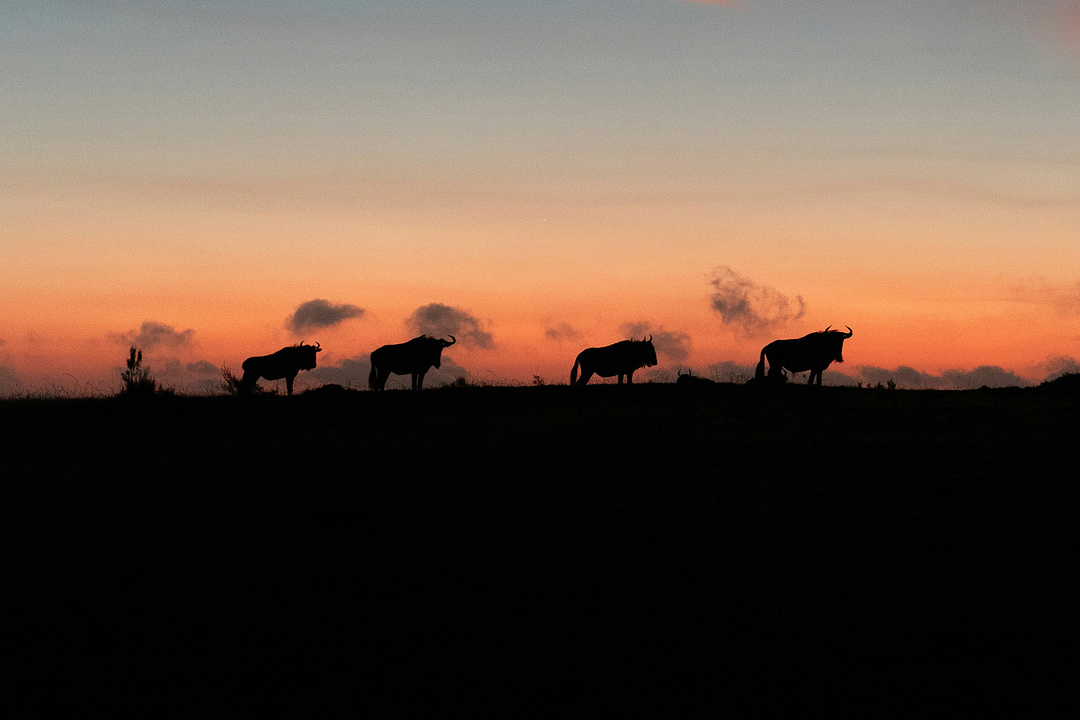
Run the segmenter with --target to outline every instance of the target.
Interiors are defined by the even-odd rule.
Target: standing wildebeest
[[[768,378],[775,379],[783,376],[784,369],[794,372],[810,371],[808,384],[813,384],[816,377],[817,384],[821,385],[823,371],[834,361],[843,363],[842,351],[844,340],[854,335],[849,326],[847,333],[836,330],[830,330],[831,325],[823,331],[811,333],[801,338],[777,340],[767,345],[762,349],[759,362],[756,368],[755,379],[760,380],[765,377],[765,365],[767,357],[769,364]]]
[[[650,336],[641,341],[631,340],[621,341],[608,346],[584,349],[577,357],[571,371],[570,384],[585,385],[594,374],[604,377],[618,376],[618,383],[622,385],[624,374],[628,384],[632,384],[632,376],[635,370],[645,366],[654,366],[658,363],[656,353]],[[581,370],[581,378],[577,377],[579,366]]]
[[[285,379],[288,394],[292,395],[294,379],[300,370],[308,370],[316,368],[316,353],[321,351],[319,344],[305,346],[302,340],[299,345],[284,348],[270,355],[251,357],[242,362],[243,376],[241,382],[242,388],[248,391],[252,389],[260,377],[269,380]]]
[[[390,374],[412,374],[412,389],[417,390],[421,389],[425,375],[431,367],[441,368],[441,350],[456,343],[456,338],[450,334],[451,342],[422,335],[404,343],[385,345],[372,352],[370,358],[369,387],[374,390],[383,390]]]

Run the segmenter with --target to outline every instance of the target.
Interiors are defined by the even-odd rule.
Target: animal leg
[[[296,375],[290,375],[285,377],[286,384],[287,390],[287,395],[293,395],[293,383]]]

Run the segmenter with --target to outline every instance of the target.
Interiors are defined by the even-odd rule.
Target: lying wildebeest
[[[269,380],[285,379],[288,394],[292,395],[294,379],[300,370],[308,370],[316,368],[316,353],[322,351],[318,342],[315,346],[305,345],[302,340],[299,345],[284,348],[270,355],[251,357],[242,362],[243,375],[240,388],[250,392],[260,377]]]
[[[625,375],[628,384],[632,384],[633,371],[645,366],[656,366],[657,358],[651,335],[641,341],[633,340],[620,341],[611,345],[597,348],[587,348],[578,355],[572,368],[569,384],[585,385],[594,374],[604,377],[618,376],[618,383],[622,384]],[[580,366],[581,376],[578,380],[578,370]]]
[[[681,372],[677,372],[677,376],[676,385],[691,386],[697,386],[711,384],[715,384],[714,380],[692,375],[692,370],[688,370],[688,374],[682,374]]]
[[[369,387],[374,390],[383,390],[390,374],[410,374],[412,378],[412,389],[417,390],[421,389],[425,375],[431,367],[441,368],[441,350],[456,343],[456,338],[450,334],[450,342],[422,335],[404,343],[384,345],[371,353],[370,362]]]
[[[784,376],[784,369],[793,372],[810,371],[808,384],[813,384],[816,377],[817,384],[821,385],[823,371],[834,361],[843,363],[842,351],[844,341],[854,334],[849,326],[847,333],[836,330],[830,330],[831,325],[823,331],[811,333],[801,338],[777,340],[765,346],[762,350],[755,374],[755,380],[765,379],[765,363],[768,358],[769,368],[768,375],[770,379],[777,379]]]

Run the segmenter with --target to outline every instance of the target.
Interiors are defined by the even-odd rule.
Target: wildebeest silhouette
[[[688,373],[684,374],[677,372],[677,376],[676,385],[692,386],[711,385],[716,383],[710,379],[692,375],[692,370],[688,370]]]
[[[588,348],[579,353],[571,370],[570,384],[585,385],[594,374],[604,377],[618,376],[618,383],[622,385],[624,375],[628,384],[632,384],[633,371],[645,366],[656,366],[657,358],[651,335],[641,341],[631,339],[615,343],[611,345],[597,348]],[[579,366],[581,371],[580,380],[578,376]]]
[[[441,368],[441,351],[457,342],[453,335],[449,335],[450,341],[422,335],[404,343],[384,345],[371,353],[370,362],[369,387],[374,390],[383,390],[390,374],[410,374],[412,378],[412,389],[421,390],[425,375],[431,367]]]
[[[316,354],[322,350],[318,342],[314,346],[306,345],[301,341],[299,345],[284,348],[270,355],[250,357],[242,363],[243,375],[241,382],[241,388],[247,391],[252,389],[260,377],[269,380],[286,379],[287,394],[292,395],[294,379],[300,370],[308,370],[316,368]]]
[[[808,384],[813,384],[815,380],[821,385],[823,371],[834,361],[843,363],[842,351],[844,341],[854,334],[849,326],[847,333],[836,330],[830,330],[831,325],[823,331],[811,333],[801,338],[776,340],[766,345],[762,350],[755,374],[755,380],[765,379],[765,363],[768,358],[769,368],[768,375],[770,379],[777,379],[784,376],[784,369],[793,372],[810,371]]]

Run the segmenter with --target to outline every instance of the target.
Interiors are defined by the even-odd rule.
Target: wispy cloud
[[[664,330],[662,326],[655,328],[648,322],[633,322],[621,324],[620,332],[630,338],[639,339],[652,334],[652,342],[657,353],[664,355],[674,362],[684,362],[689,355],[692,342],[690,336],[685,333]]]
[[[286,327],[295,334],[308,330],[333,327],[348,319],[362,317],[365,312],[363,308],[350,304],[334,304],[324,299],[316,299],[302,303],[286,321]]]
[[[20,385],[20,380],[14,369],[10,364],[10,360],[5,341],[0,338],[0,396],[12,392],[16,386]]]
[[[306,373],[309,382],[319,384],[338,384],[347,388],[362,389],[367,387],[367,380],[370,370],[369,356],[365,354],[343,359],[335,365],[320,365]]]
[[[1042,377],[1046,380],[1052,380],[1066,374],[1076,374],[1080,373],[1080,363],[1075,358],[1065,355],[1052,355],[1047,357],[1045,361],[1036,365],[1033,369],[1037,377]]]
[[[495,348],[492,334],[483,330],[479,320],[466,311],[439,303],[431,303],[415,310],[406,321],[406,325],[421,334],[437,336],[453,335],[461,344],[487,349]]]
[[[1007,291],[1011,299],[1020,302],[1047,305],[1066,315],[1075,315],[1080,314],[1080,280],[1071,286],[1054,284],[1041,277],[1031,277],[1024,280],[1007,283]]]
[[[125,333],[111,333],[106,336],[112,342],[123,345],[134,345],[146,352],[160,347],[175,348],[187,347],[192,344],[194,329],[188,329],[179,332],[171,325],[155,321],[147,320],[142,323],[138,331],[132,330]]]
[[[722,361],[708,366],[708,373],[703,375],[719,382],[738,383],[744,383],[754,377],[755,371],[755,365],[741,365],[731,361]]]
[[[726,266],[720,266],[713,273],[710,284],[714,289],[711,299],[712,307],[721,317],[723,323],[738,326],[749,337],[755,337],[799,319],[804,315],[806,306],[801,296],[790,297],[770,287],[760,285]]]
[[[859,367],[858,378],[868,385],[887,384],[891,379],[899,389],[930,389],[955,390],[976,389],[982,387],[998,388],[1003,387],[1026,387],[1032,384],[1029,380],[998,366],[979,366],[972,370],[952,369],[943,371],[940,375],[922,372],[910,367],[901,365],[892,370],[871,366]]]
[[[550,340],[558,342],[571,341],[579,341],[583,339],[583,334],[568,323],[564,322],[545,328],[545,337]]]
[[[220,375],[220,368],[209,361],[203,360],[191,362],[184,364],[184,370],[189,373],[202,376],[215,376]]]

